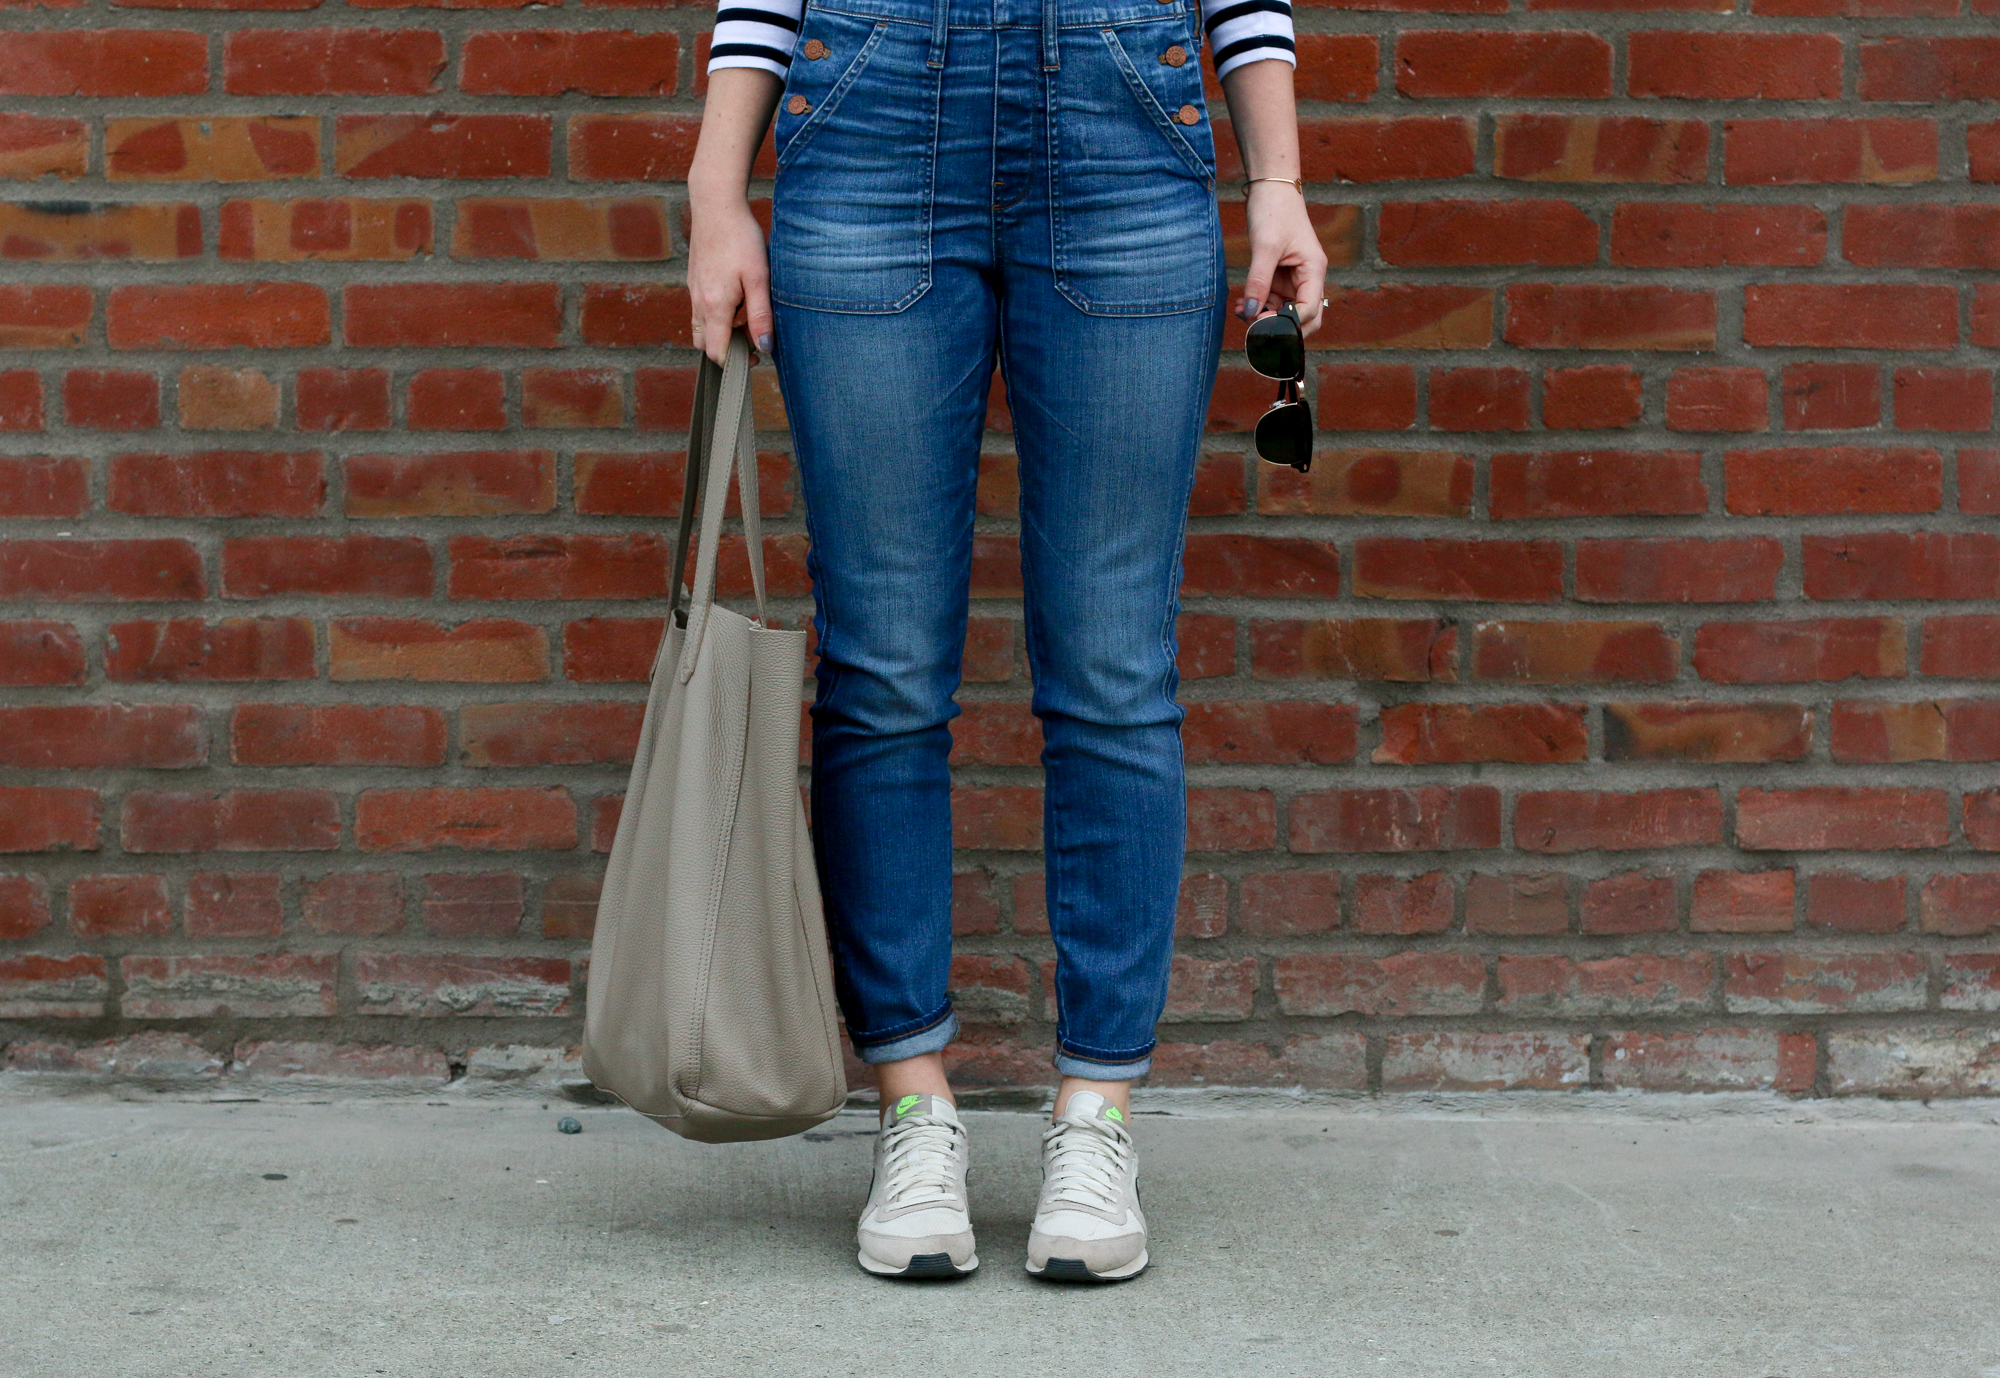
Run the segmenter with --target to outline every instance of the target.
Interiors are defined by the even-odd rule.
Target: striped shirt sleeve
[[[782,78],[786,74],[798,33],[804,0],[756,0],[752,3],[726,4],[717,11],[707,69],[710,73],[727,67],[750,67],[768,71]]]
[[[1279,59],[1296,66],[1292,9],[1288,0],[1202,0],[1204,29],[1211,51],[1211,59],[1218,79],[1240,66],[1263,59]]]
[[[784,77],[798,33],[804,0],[756,0],[752,3],[728,4],[717,13],[707,71],[728,67],[754,67]],[[1291,7],[1287,0],[1202,0],[1204,26],[1218,79],[1240,65],[1273,57],[1296,65]]]

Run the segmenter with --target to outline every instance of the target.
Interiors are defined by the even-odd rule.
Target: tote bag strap
[[[720,533],[732,468],[736,475],[759,625],[768,625],[768,618],[750,381],[749,347],[746,334],[740,328],[732,333],[713,414],[713,426],[703,466],[700,533],[685,637],[678,677],[684,684],[692,674],[699,652],[701,633],[714,600]],[[692,495],[695,483],[691,474],[683,507]]]

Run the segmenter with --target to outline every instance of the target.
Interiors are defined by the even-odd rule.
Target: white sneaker
[[[891,1106],[875,1145],[873,1182],[857,1228],[858,1261],[864,1269],[876,1275],[920,1279],[956,1278],[973,1272],[978,1266],[967,1201],[968,1135],[952,1104],[941,1096],[907,1095]]]
[[[1067,1102],[1064,1113],[1043,1136],[1043,1185],[1028,1244],[1027,1273],[1057,1281],[1117,1281],[1135,1277],[1148,1266],[1146,1223],[1139,1204],[1135,1147],[1123,1113],[1094,1092],[1078,1090]]]

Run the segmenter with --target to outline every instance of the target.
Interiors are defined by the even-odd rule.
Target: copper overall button
[[[813,60],[819,60],[829,56],[830,50],[820,39],[815,38],[806,41],[801,48],[806,57]]]
[[[1198,123],[1201,114],[1195,106],[1188,104],[1179,108],[1175,117],[1181,124],[1190,126]]]
[[[1160,57],[1160,61],[1164,64],[1176,68],[1184,65],[1187,60],[1186,50],[1180,44],[1169,47]]]
[[[802,115],[808,113],[812,107],[810,101],[802,95],[794,94],[787,102],[787,110],[794,115]]]

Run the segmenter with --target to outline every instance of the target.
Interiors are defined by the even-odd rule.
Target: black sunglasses
[[[1261,375],[1281,381],[1278,398],[1257,422],[1254,439],[1255,447],[1262,460],[1289,466],[1305,474],[1311,467],[1313,429],[1310,408],[1304,399],[1305,355],[1304,339],[1295,304],[1287,302],[1276,313],[1254,320],[1246,330],[1245,349],[1249,364]]]

